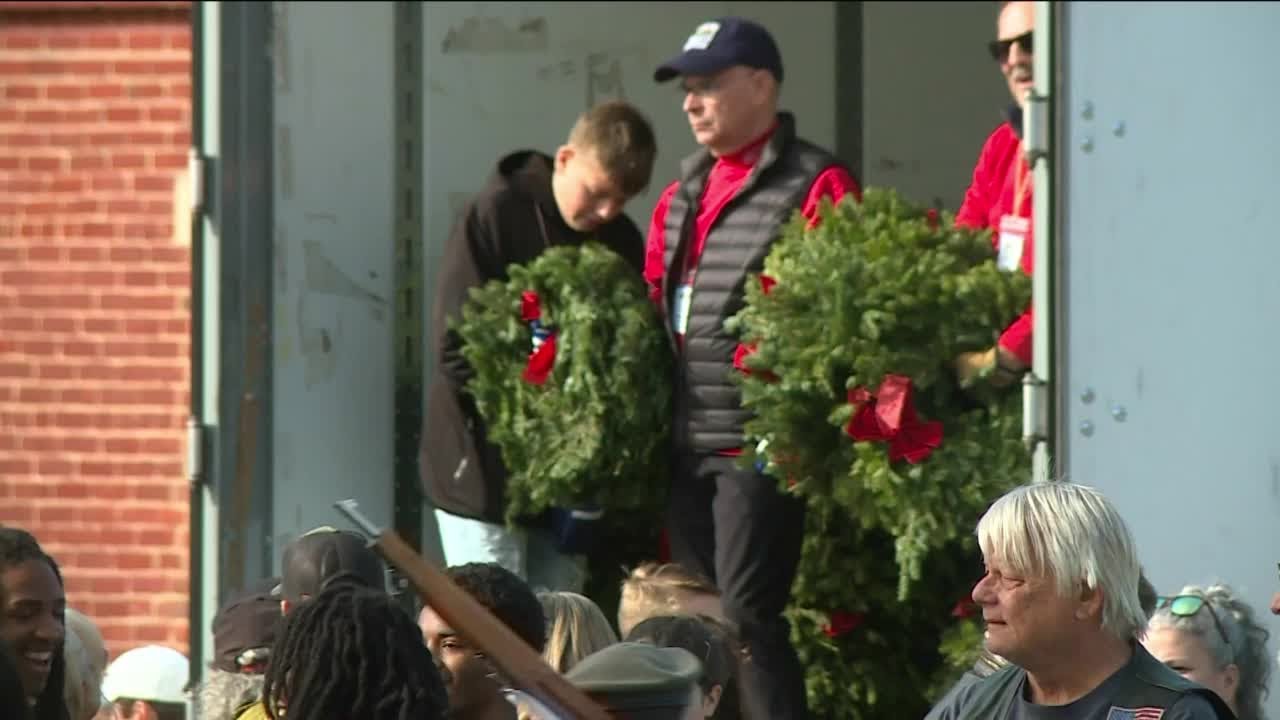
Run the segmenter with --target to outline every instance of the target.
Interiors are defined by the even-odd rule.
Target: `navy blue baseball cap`
[[[726,17],[700,24],[686,41],[681,54],[658,67],[654,74],[654,80],[660,84],[680,75],[711,75],[733,66],[740,65],[767,70],[773,74],[778,82],[782,82],[783,70],[780,53],[772,36],[764,27],[752,21],[738,17]]]

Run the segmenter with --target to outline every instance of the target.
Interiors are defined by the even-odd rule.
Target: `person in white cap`
[[[189,661],[182,653],[164,646],[150,645],[126,651],[107,667],[103,683],[103,696],[113,704],[116,717],[126,720],[181,720],[185,719],[186,687],[189,674]]]

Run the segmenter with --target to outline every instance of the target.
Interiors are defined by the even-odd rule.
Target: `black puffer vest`
[[[740,392],[730,379],[733,356],[739,340],[725,331],[723,322],[744,307],[744,284],[749,274],[760,272],[771,246],[783,227],[801,208],[812,185],[823,170],[841,163],[827,151],[796,137],[793,115],[779,112],[779,124],[743,186],[721,212],[709,232],[694,279],[683,349],[678,351],[673,440],[677,451],[711,452],[740,447],[743,441],[742,425],[751,415],[741,407]],[[680,186],[671,198],[665,220],[665,273],[662,287],[666,308],[673,309],[676,290],[684,280],[685,259],[690,247],[698,204],[716,157],[703,150],[683,160]],[[667,331],[675,344],[670,318]]]

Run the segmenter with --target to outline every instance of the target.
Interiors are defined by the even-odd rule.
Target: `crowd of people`
[[[471,200],[446,249],[436,304],[437,352],[422,443],[422,479],[439,524],[448,578],[572,685],[613,716],[638,720],[809,718],[803,674],[783,613],[800,555],[804,508],[769,476],[737,465],[746,413],[731,377],[740,348],[723,323],[742,306],[744,286],[794,212],[817,224],[822,201],[862,196],[857,179],[834,154],[799,137],[795,116],[778,110],[783,61],[768,30],[751,21],[732,16],[701,24],[653,77],[659,83],[679,79],[684,111],[700,150],[682,163],[681,176],[663,189],[644,237],[622,208],[649,184],[656,153],[655,135],[641,111],[625,102],[606,102],[583,113],[554,155],[525,149],[499,159],[488,187]],[[188,687],[190,662],[175,649],[153,645],[130,649],[111,662],[93,621],[69,607],[58,564],[28,531],[0,529],[0,716],[24,720],[181,719],[192,701],[201,720],[383,720],[537,720],[545,711],[467,632],[425,599],[389,593],[386,565],[361,536],[325,526],[305,533],[284,548],[280,575],[242,589],[220,607],[211,627],[213,658],[199,687]],[[473,288],[557,245],[580,244],[601,241],[633,265],[664,320],[676,362],[667,554],[629,571],[615,618],[583,594],[584,558],[558,541],[567,534],[552,522],[592,522],[586,517],[533,518],[519,528],[504,523],[505,467],[464,387],[471,375],[450,325]],[[932,708],[931,719],[1261,719],[1271,671],[1269,637],[1248,604],[1227,585],[1194,586],[1162,596],[1143,575],[1133,537],[1111,502],[1091,487],[1057,482],[1021,486],[995,501],[975,527],[986,570],[971,594],[987,625],[981,658]],[[991,52],[1013,95],[1009,117],[986,139],[956,223],[990,230],[999,265],[1008,271],[1032,271],[1031,178],[1022,149],[1019,103],[1032,83],[1034,4],[1001,2]],[[993,347],[955,358],[956,374],[1008,385],[1030,365],[1031,310],[1011,322]]]
[[[210,629],[214,650],[202,684],[189,688],[189,660],[174,648],[151,645],[130,649],[111,662],[92,620],[68,607],[57,563],[25,529],[0,526],[0,716],[17,720],[175,720],[186,718],[189,699],[201,720],[259,720],[264,718],[437,720],[557,720],[501,671],[493,656],[424,599],[408,605],[389,590],[387,566],[363,536],[329,527],[315,528],[285,547],[281,577],[267,578],[221,605]],[[1096,489],[1066,482],[1023,485],[997,499],[975,527],[986,571],[972,591],[987,626],[982,657],[934,707],[928,718],[1163,718],[1167,720],[1262,719],[1273,659],[1267,646],[1269,635],[1248,604],[1226,585],[1181,587],[1176,594],[1159,595],[1142,574],[1134,539],[1114,506]],[[723,594],[709,579],[675,563],[645,563],[625,576],[616,617],[608,617],[594,601],[577,593],[539,589],[495,562],[446,567],[446,576],[570,683],[614,717],[636,720],[689,720],[759,718],[743,700],[754,655],[725,611]]]

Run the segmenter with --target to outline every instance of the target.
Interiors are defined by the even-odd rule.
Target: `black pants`
[[[737,467],[735,458],[706,455],[678,454],[673,460],[672,490],[669,508],[668,530],[673,560],[712,579],[720,589],[727,617],[738,626],[752,658],[743,667],[739,685],[744,712],[753,720],[804,720],[808,718],[803,672],[789,638],[790,626],[781,614],[788,601],[801,550],[804,510],[802,502],[779,492],[776,479]]]

